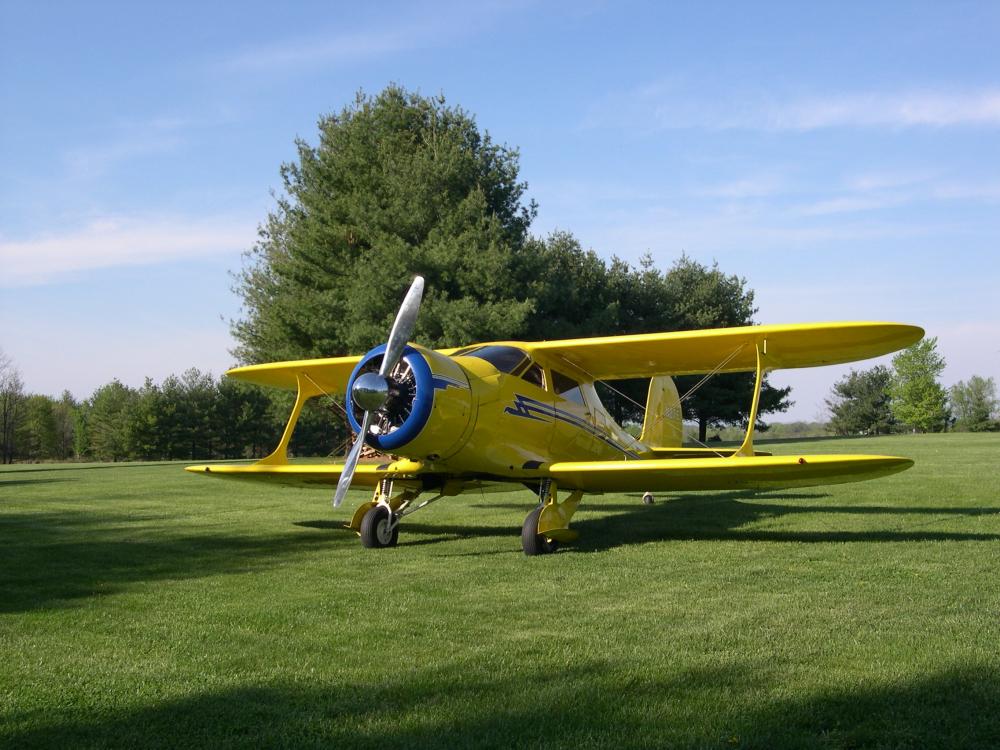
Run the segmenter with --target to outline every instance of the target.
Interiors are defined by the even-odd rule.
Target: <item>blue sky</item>
[[[757,296],[761,324],[826,320],[893,320],[924,325],[949,363],[945,385],[975,374],[1000,375],[1000,3],[600,3],[41,3],[1,1],[0,13],[0,346],[18,365],[30,390],[55,394],[67,387],[81,398],[114,376],[134,385],[194,366],[218,373],[231,364],[227,319],[240,314],[230,277],[273,203],[280,164],[293,158],[295,137],[315,141],[316,119],[349,103],[358,89],[375,93],[391,81],[460,104],[498,140],[520,147],[522,174],[541,209],[533,231],[569,230],[602,255],[636,259],[647,250],[665,268],[682,252],[746,277]],[[797,404],[786,418],[817,418],[830,386],[846,367],[775,374],[775,382],[794,385]]]

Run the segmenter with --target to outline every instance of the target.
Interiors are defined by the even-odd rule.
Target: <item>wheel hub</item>
[[[390,544],[392,537],[392,533],[391,516],[382,518],[378,523],[376,527],[376,534],[379,541],[384,547]]]

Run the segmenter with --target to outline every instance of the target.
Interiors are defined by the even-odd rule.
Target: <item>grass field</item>
[[[178,464],[17,466],[0,469],[0,746],[266,747],[1000,747],[1000,435],[953,435],[777,443],[775,453],[856,452],[907,455],[918,462],[909,472],[869,483],[764,494],[711,493],[677,496],[644,507],[637,496],[589,497],[574,520],[582,541],[556,555],[528,559],[520,552],[520,524],[534,502],[528,491],[462,497],[440,502],[405,520],[397,549],[366,550],[340,524],[367,494],[358,493],[334,513],[327,492],[222,482],[186,474]]]

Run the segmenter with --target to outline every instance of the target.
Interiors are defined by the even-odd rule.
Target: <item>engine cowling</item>
[[[410,458],[435,460],[448,457],[458,451],[467,438],[475,409],[468,377],[463,369],[452,359],[427,349],[408,345],[396,367],[388,375],[389,394],[382,406],[375,411],[367,434],[363,436],[366,443],[384,453],[406,456]],[[353,401],[352,392],[355,381],[362,373],[379,370],[387,347],[383,344],[372,349],[363,356],[353,371],[348,382],[346,401],[348,418],[354,431],[359,433],[364,411]]]

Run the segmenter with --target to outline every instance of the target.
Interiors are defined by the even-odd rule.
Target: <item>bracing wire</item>
[[[339,411],[343,418],[344,422],[348,429],[348,438],[340,444],[336,450],[331,451],[330,455],[346,454],[351,444],[351,437],[352,431],[345,406],[341,405],[338,401],[321,386],[306,372],[301,372],[302,376],[306,379],[327,398],[332,405]],[[343,451],[339,450],[343,447]]]
[[[655,426],[667,418],[683,417],[683,411],[682,404],[690,398],[713,377],[719,373],[727,365],[748,345],[745,341],[735,349],[680,397],[676,406],[673,405],[660,415],[656,415],[651,426]],[[645,410],[645,406],[613,386],[605,380],[596,378],[583,367],[560,356],[563,361],[581,371],[589,377],[595,383],[600,382],[606,387],[634,405],[641,410]],[[692,438],[693,442],[711,451],[720,457],[724,457],[722,453],[707,445],[696,438]]]

